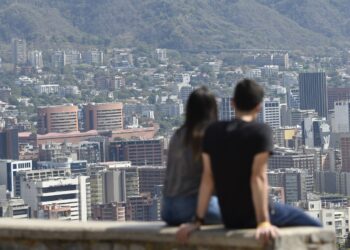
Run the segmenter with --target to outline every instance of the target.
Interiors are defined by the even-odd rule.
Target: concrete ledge
[[[176,228],[165,227],[163,223],[135,222],[118,223],[116,222],[74,222],[52,221],[28,220],[18,220],[0,219],[0,249],[17,250],[27,249],[30,250],[82,249],[111,250],[181,250],[188,250],[192,249],[205,250],[235,249],[239,250],[250,249],[280,249],[287,250],[336,249],[335,242],[335,234],[330,231],[322,229],[305,227],[301,228],[291,228],[281,229],[281,235],[269,247],[264,247],[254,239],[254,230],[239,230],[229,231],[225,230],[220,226],[208,226],[193,234],[188,245],[184,246],[177,244],[175,237]]]

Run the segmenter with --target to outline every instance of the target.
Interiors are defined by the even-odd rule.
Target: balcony
[[[0,249],[13,250],[52,250],[65,249],[112,250],[227,250],[225,249],[236,250],[271,249],[286,250],[318,250],[335,250],[336,246],[335,242],[336,240],[334,232],[323,229],[313,228],[291,228],[281,229],[281,235],[270,245],[266,248],[254,239],[254,230],[242,230],[228,231],[219,226],[208,226],[193,234],[187,246],[179,245],[175,240],[175,236],[176,228],[165,228],[163,223],[154,222],[128,222],[124,223],[110,222],[75,222],[28,220],[22,220],[0,219]]]

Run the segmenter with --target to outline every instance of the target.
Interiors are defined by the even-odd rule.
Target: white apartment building
[[[43,64],[42,51],[34,50],[28,52],[28,60],[32,67],[33,66],[36,70],[40,70],[42,69],[44,65]]]
[[[34,87],[36,91],[40,94],[53,94],[58,93],[60,88],[59,85],[55,84],[49,84],[45,85],[37,85]]]
[[[331,120],[332,128],[332,132],[337,133],[346,133],[350,132],[350,101],[348,100],[346,101],[336,101],[334,104],[334,114]]]
[[[262,109],[262,110],[259,115],[258,119],[261,123],[262,122],[266,123],[271,126],[272,129],[276,129],[280,127],[281,127],[281,118],[280,103],[280,99],[278,98],[265,98],[263,102]]]
[[[308,201],[307,206],[306,212],[313,217],[319,219],[323,225],[325,229],[333,230],[336,234],[337,242],[342,243],[344,242],[348,235],[350,227],[349,226],[350,211],[350,207],[338,207],[322,208],[320,199],[315,201]]]
[[[69,220],[77,220],[86,221],[88,213],[88,203],[90,192],[88,189],[87,181],[88,177],[84,176],[80,176],[75,178],[69,177],[50,178],[41,180],[24,180],[21,184],[21,194],[23,199],[31,208],[32,218],[38,218],[40,209],[45,206],[59,206],[63,208],[66,207],[70,208],[70,216]]]

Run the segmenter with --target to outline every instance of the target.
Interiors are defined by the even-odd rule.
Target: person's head
[[[186,109],[186,113],[184,126],[186,129],[186,134],[185,139],[186,143],[192,147],[195,156],[200,158],[202,138],[203,137],[205,128],[212,122],[217,121],[217,106],[215,97],[207,88],[203,86],[193,91],[190,95],[187,102]]]
[[[243,79],[238,82],[236,86],[233,94],[232,103],[237,112],[246,113],[250,113],[255,115],[260,111],[262,102],[264,97],[264,89],[253,80],[249,79]]]

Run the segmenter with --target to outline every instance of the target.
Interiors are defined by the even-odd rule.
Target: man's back
[[[250,184],[250,180],[253,160],[255,155],[262,152],[272,152],[273,148],[272,137],[272,133],[270,127],[265,124],[254,122],[246,122],[235,118],[232,122],[218,122],[212,125],[207,129],[203,144],[203,152],[210,156],[216,191],[218,196],[224,223],[228,228],[239,228],[256,227],[256,222],[254,208]]]

